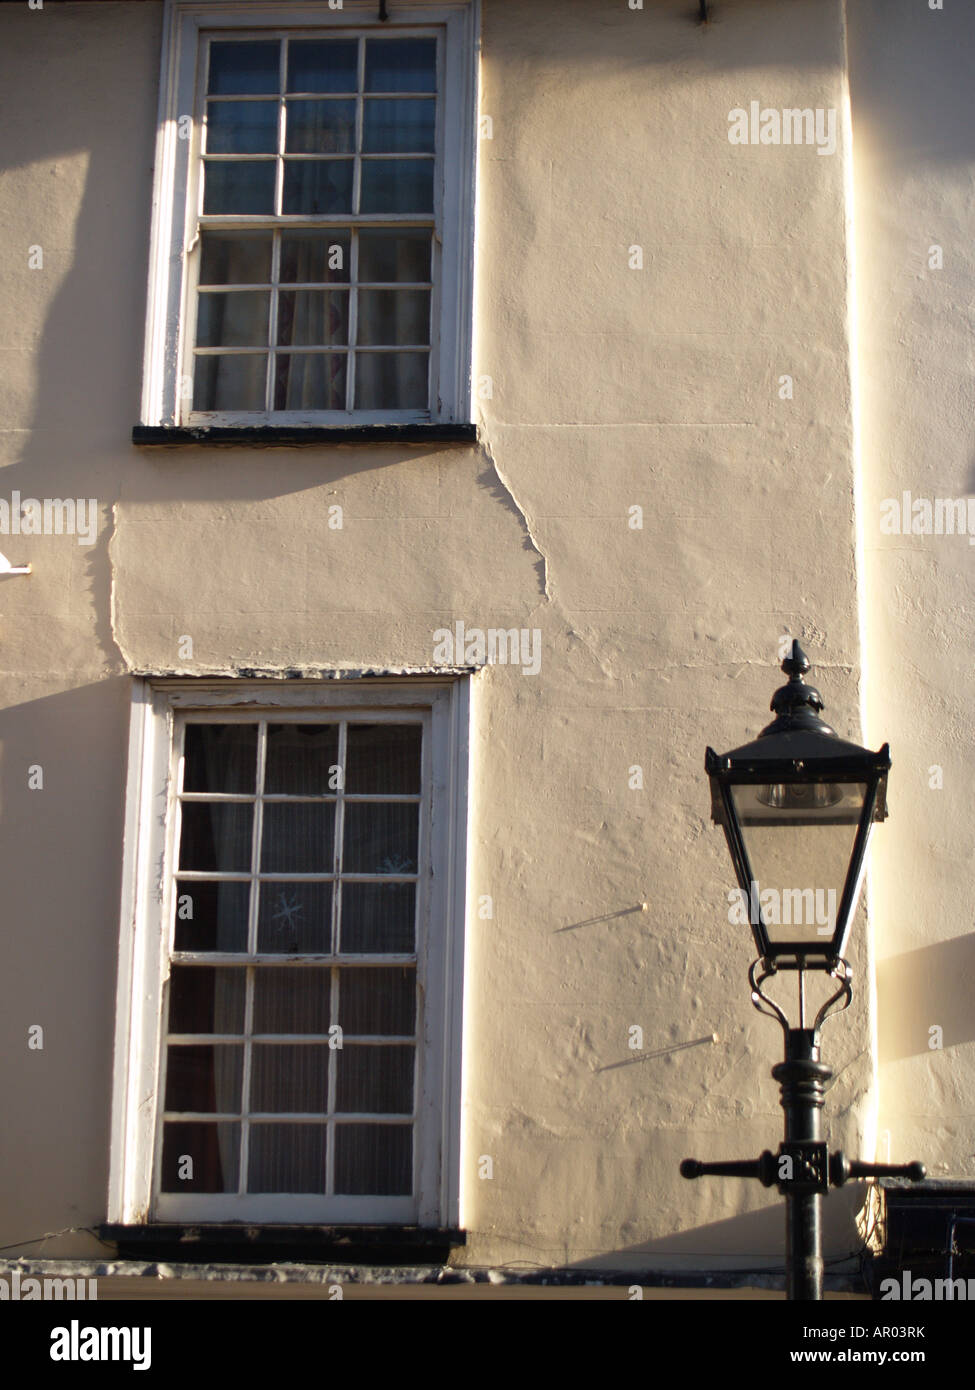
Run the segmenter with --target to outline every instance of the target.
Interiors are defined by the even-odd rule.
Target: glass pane
[[[205,165],[203,212],[207,214],[267,215],[274,213],[275,159],[256,161],[241,160],[215,161],[207,159]]]
[[[281,239],[280,264],[280,280],[284,283],[306,282],[327,284],[348,282],[350,258],[350,232],[344,229],[329,229],[324,232],[311,231],[283,233]]]
[[[186,1193],[234,1193],[238,1190],[239,1174],[240,1123],[165,1122],[163,1134],[162,1170],[162,1191]]]
[[[197,325],[197,346],[224,346],[255,347],[267,345],[270,297],[269,291],[209,292],[199,294]]]
[[[234,882],[208,882],[177,880],[176,889],[174,949],[178,951],[220,951],[243,952],[247,951],[247,933],[250,887],[248,883]]]
[[[272,234],[263,232],[243,233],[203,232],[202,237],[202,253],[200,275],[200,285],[240,284],[269,282],[271,276]]]
[[[345,827],[343,868],[345,873],[404,874],[416,872],[418,806],[414,804],[347,802],[345,808]]]
[[[412,1127],[407,1125],[355,1124],[342,1124],[335,1127],[334,1191],[339,1194],[406,1195],[412,1194]]]
[[[250,870],[253,805],[238,803],[183,803],[181,807],[182,819],[179,860],[179,869],[204,872],[246,872]]]
[[[356,102],[347,100],[324,99],[311,101],[288,101],[286,109],[286,127],[285,150],[290,153],[321,154],[335,154],[355,151],[355,132]]]
[[[362,230],[359,234],[359,253],[358,278],[360,282],[425,282],[431,279],[431,232],[427,229],[404,228],[400,229]]]
[[[362,213],[427,213],[433,211],[433,161],[429,159],[391,160],[370,158],[362,160],[360,209]]]
[[[261,871],[265,873],[312,873],[331,872],[333,863],[333,837],[335,808],[333,803],[266,803],[264,807]]]
[[[356,40],[293,40],[289,43],[287,91],[292,92],[343,93],[355,92],[357,87],[358,44]]]
[[[338,724],[269,724],[267,730],[266,764],[264,789],[266,794],[312,795],[336,793],[338,780]]]
[[[307,410],[346,410],[347,356],[343,353],[322,354],[303,353],[294,355],[280,354],[276,357],[274,408],[278,410],[298,411]]]
[[[325,1046],[305,1045],[266,1045],[254,1044],[252,1054],[250,1112],[309,1113],[325,1114],[328,1110],[327,1097],[329,1048]]]
[[[170,1045],[167,1050],[165,1110],[207,1113],[239,1114],[241,1109],[241,1088],[243,1069],[243,1046],[221,1045],[210,1046],[188,1046]]]
[[[374,153],[433,153],[435,148],[435,101],[423,99],[396,100],[380,99],[367,99],[364,103],[363,151]]]
[[[356,375],[355,404],[357,409],[427,409],[429,404],[428,357],[426,353],[359,353],[356,357]]]
[[[415,1031],[416,1007],[416,973],[413,967],[342,969],[339,975],[339,1022],[345,1035],[381,1035],[412,1036]]]
[[[866,788],[862,783],[809,786],[737,787],[732,791],[754,880],[749,902],[740,904],[749,920],[760,911],[772,942],[792,944],[803,941],[819,946],[827,945],[834,932]]]
[[[183,791],[195,793],[254,794],[256,777],[257,725],[240,723],[224,724],[187,723],[184,735]]]
[[[226,355],[197,355],[195,359],[193,409],[199,411],[264,411],[266,397],[267,353]]]
[[[275,93],[279,90],[280,46],[278,41],[249,42],[235,41],[212,41],[209,50],[209,74],[208,91],[212,94],[258,94]]]
[[[415,947],[415,885],[396,883],[344,883],[342,889],[340,950],[349,953],[393,953],[412,952]]]
[[[280,291],[278,309],[278,345],[339,346],[348,344],[349,291],[322,292],[304,291]]]
[[[411,1114],[413,1107],[414,1050],[412,1046],[357,1046],[346,1043],[341,1050],[337,1050],[337,1081],[336,1112],[341,1113],[358,1113]]]
[[[304,953],[326,953],[331,951],[332,883],[288,882],[263,882],[260,887],[258,930],[258,951],[263,952]]]
[[[331,968],[327,967],[303,967],[284,969],[261,967],[255,971],[253,1022],[253,1031],[257,1034],[308,1034],[327,1035],[330,1019]]]
[[[245,971],[240,969],[182,965],[172,965],[169,989],[168,1034],[241,1034],[244,1027]]]
[[[351,794],[418,794],[421,789],[422,726],[418,724],[378,724],[350,723],[347,730],[346,775],[346,791]]]
[[[285,159],[283,209],[284,214],[325,214],[338,215],[350,213],[352,206],[352,189],[353,161],[349,159],[321,160],[303,160]]]
[[[207,103],[206,134],[206,153],[276,153],[279,102],[269,100],[241,102],[213,101]]]
[[[430,340],[430,292],[426,290],[361,290],[359,294],[358,328],[357,339],[361,345],[427,345]]]
[[[257,1124],[250,1126],[248,1177],[249,1192],[302,1193],[324,1193],[325,1177],[327,1130],[325,1126],[312,1124]]]
[[[367,41],[365,65],[365,91],[370,92],[434,92],[436,88],[436,39],[371,39]]]

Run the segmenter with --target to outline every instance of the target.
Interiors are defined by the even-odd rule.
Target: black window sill
[[[466,1245],[466,1232],[456,1228],[424,1228],[389,1225],[339,1226],[228,1223],[216,1224],[161,1223],[141,1226],[106,1224],[99,1226],[100,1239],[117,1245],[119,1258],[159,1260],[165,1262],[199,1262],[270,1263],[277,1262],[387,1264],[446,1264],[451,1248]]]
[[[382,443],[422,444],[439,443],[477,443],[477,426],[472,423],[418,423],[410,424],[327,426],[133,426],[131,443],[145,447],[221,446],[226,447],[303,447],[333,444],[346,445]]]

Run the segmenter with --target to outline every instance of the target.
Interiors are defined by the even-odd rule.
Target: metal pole
[[[820,1062],[815,1030],[800,1028],[786,1031],[786,1060],[772,1069],[772,1075],[781,1085],[781,1104],[785,1113],[785,1142],[821,1142],[821,1116],[825,1084],[833,1076],[830,1068]],[[790,1191],[786,1190],[786,1254],[787,1300],[817,1301],[822,1299],[823,1266],[821,1236],[821,1193],[814,1191]]]

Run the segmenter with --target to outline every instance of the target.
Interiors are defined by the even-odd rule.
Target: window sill
[[[144,447],[180,447],[197,446],[282,448],[383,443],[422,444],[440,443],[473,444],[477,442],[477,425],[472,423],[416,423],[412,424],[379,424],[335,426],[133,426],[131,443]]]
[[[162,1223],[138,1226],[104,1224],[99,1227],[100,1239],[117,1245],[119,1258],[189,1261],[332,1262],[339,1257],[346,1262],[391,1264],[447,1263],[451,1248],[466,1245],[466,1232],[457,1228],[427,1228],[380,1225],[371,1226],[259,1225],[241,1223],[207,1224]]]

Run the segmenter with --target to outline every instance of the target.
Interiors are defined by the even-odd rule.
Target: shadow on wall
[[[3,832],[0,849],[4,934],[4,1005],[0,1015],[0,1048],[5,1059],[0,1086],[7,1171],[18,1179],[0,1190],[0,1228],[4,1244],[33,1240],[48,1231],[90,1225],[103,1218],[107,1180],[117,962],[124,775],[130,682],[123,676],[0,709],[0,779]],[[43,1048],[28,1047],[29,1028],[43,1028]]]
[[[975,1040],[975,1009],[971,989],[958,989],[958,983],[975,981],[975,934],[969,934],[878,961],[878,1001],[879,1061],[883,1063],[929,1052],[933,1041],[939,1040],[944,1049]],[[940,1037],[931,1031],[941,1028]]]
[[[654,1240],[618,1248],[607,1255],[572,1262],[571,1268],[609,1268],[615,1255],[624,1269],[643,1257],[644,1268],[700,1269],[700,1259],[720,1259],[726,1269],[732,1269],[736,1260],[741,1262],[738,1268],[746,1269],[761,1261],[761,1271],[752,1267],[752,1273],[784,1274],[785,1253],[785,1201],[780,1199],[761,1209],[698,1226]],[[840,1272],[837,1267],[844,1264],[846,1272],[856,1272],[854,1262],[862,1252],[863,1243],[855,1224],[856,1214],[862,1206],[866,1190],[863,1184],[857,1184],[842,1193],[832,1192],[823,1204],[823,1233],[827,1272]],[[743,1186],[742,1180],[710,1178],[699,1182]]]
[[[872,158],[900,177],[917,168],[930,172],[932,166],[970,163],[975,157],[975,83],[972,78],[975,43],[971,6],[946,4],[943,10],[931,10],[923,0],[847,0],[850,87],[855,142],[864,140]]]

